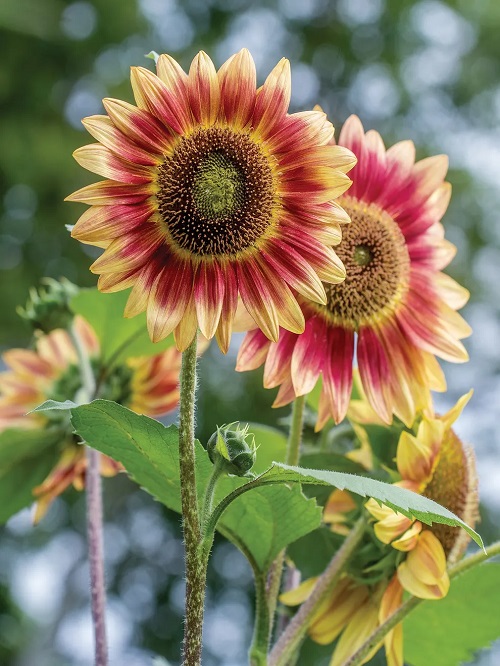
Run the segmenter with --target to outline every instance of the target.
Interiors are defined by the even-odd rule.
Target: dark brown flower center
[[[478,519],[478,505],[477,482],[474,457],[472,451],[464,446],[453,430],[449,430],[444,437],[440,449],[437,462],[432,478],[425,488],[422,494],[444,506],[450,510],[473,528]],[[468,534],[461,528],[438,524],[434,524],[431,529],[443,546],[446,555],[454,561],[462,555],[469,540]]]
[[[248,135],[234,132],[229,129],[212,127],[198,130],[194,133],[180,139],[173,152],[159,168],[157,199],[161,216],[168,229],[171,238],[179,248],[200,256],[215,255],[234,255],[253,247],[272,225],[278,201],[274,175],[269,161],[260,148]]]
[[[328,297],[327,312],[337,325],[356,330],[361,326],[373,323],[374,319],[381,319],[390,314],[406,291],[408,286],[410,261],[404,237],[398,225],[389,215],[373,204],[368,204],[346,197],[340,202],[351,217],[351,224],[343,226],[342,242],[334,249],[345,265],[347,276],[343,283],[335,285],[325,285]]]

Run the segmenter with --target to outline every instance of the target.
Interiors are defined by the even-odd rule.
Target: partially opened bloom
[[[77,353],[70,334],[65,330],[57,329],[45,335],[38,336],[34,349],[11,349],[2,355],[8,371],[0,373],[0,433],[11,428],[32,429],[42,429],[53,426],[61,431],[59,460],[45,481],[33,491],[37,501],[35,520],[39,520],[44,514],[50,502],[72,484],[78,489],[84,488],[86,467],[85,448],[76,442],[63,412],[55,411],[28,413],[47,399],[63,401],[67,399],[78,401],[82,385]],[[118,402],[137,412],[151,416],[158,416],[173,410],[177,405],[179,397],[178,384],[181,356],[175,348],[170,348],[158,355],[146,358],[130,358],[120,364],[107,368],[101,364],[99,342],[92,328],[82,317],[76,317],[73,326],[98,378],[99,396]],[[104,454],[101,458],[101,474],[111,477],[123,468]]]
[[[103,100],[108,115],[85,118],[84,125],[99,142],[76,150],[75,157],[82,166],[109,179],[81,189],[68,199],[92,205],[72,230],[74,238],[106,249],[90,269],[99,275],[99,289],[110,292],[133,287],[124,314],[129,317],[146,310],[150,337],[156,342],[173,331],[179,348],[186,349],[199,326],[206,338],[216,336],[222,350],[227,351],[238,295],[259,329],[269,338],[277,341],[279,326],[298,333],[304,330],[304,317],[295,297],[295,291],[316,303],[326,303],[325,283],[337,284],[345,278],[344,266],[330,247],[341,240],[340,224],[350,221],[342,208],[332,200],[344,193],[351,183],[346,174],[356,161],[348,149],[329,144],[334,130],[321,111],[287,114],[290,98],[290,70],[288,61],[283,58],[257,90],[255,65],[247,49],[231,57],[217,72],[207,54],[200,52],[193,61],[188,75],[168,54],[159,56],[156,75],[141,67],[132,68],[132,86],[137,106],[113,99]]]
[[[359,159],[351,174],[353,186],[339,201],[351,217],[351,224],[344,229],[341,243],[336,249],[346,268],[347,278],[342,284],[327,286],[328,303],[320,306],[304,298],[301,303],[306,321],[305,331],[301,336],[283,330],[277,343],[271,343],[257,330],[248,333],[240,350],[237,369],[250,370],[264,364],[264,385],[269,388],[281,386],[274,406],[281,406],[311,391],[321,374],[323,383],[319,407],[317,430],[331,417],[338,423],[345,417],[351,394],[353,374],[353,357],[356,353],[362,386],[371,406],[384,422],[390,423],[394,413],[409,426],[416,410],[430,405],[430,390],[444,390],[446,385],[436,357],[455,362],[468,360],[460,339],[470,334],[470,328],[456,311],[467,302],[468,292],[441,271],[453,258],[456,248],[445,239],[440,220],[447,208],[452,187],[444,181],[448,162],[443,155],[415,162],[415,148],[411,141],[401,142],[386,150],[379,134],[373,131],[365,133],[358,117],[350,116],[340,133],[339,143],[353,151]]]

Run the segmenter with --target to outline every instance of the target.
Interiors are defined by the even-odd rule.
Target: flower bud
[[[58,328],[68,329],[74,317],[69,305],[71,298],[78,293],[78,287],[65,278],[58,280],[51,278],[45,278],[41,281],[43,286],[38,289],[32,288],[25,308],[18,307],[17,312],[21,318],[28,322],[33,328],[47,334]]]
[[[238,476],[247,476],[255,461],[256,453],[256,448],[253,434],[251,434],[251,442],[246,442],[249,436],[247,424],[242,430],[237,422],[218,427],[217,430],[210,438],[207,445],[207,450],[212,463],[220,465],[226,473]]]

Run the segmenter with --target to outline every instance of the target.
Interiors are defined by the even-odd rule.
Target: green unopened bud
[[[248,425],[240,429],[239,424],[235,422],[230,424],[218,427],[216,432],[210,438],[207,445],[207,449],[211,462],[219,465],[226,473],[238,476],[247,476],[255,461],[256,453],[256,448],[253,434],[248,433]],[[251,441],[246,441],[248,437]]]
[[[70,308],[70,301],[78,292],[78,287],[65,278],[58,280],[51,278],[45,278],[41,280],[42,285],[38,290],[32,288],[25,308],[18,307],[17,312],[21,318],[28,322],[35,330],[39,330],[46,334],[57,328],[62,328],[66,329],[71,325],[74,315]]]

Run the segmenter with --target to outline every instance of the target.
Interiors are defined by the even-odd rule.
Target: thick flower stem
[[[104,565],[103,532],[103,515],[100,467],[100,453],[86,446],[86,457],[87,461],[86,478],[87,533],[91,591],[91,607],[94,630],[95,646],[95,666],[107,666],[108,660],[107,638],[105,613],[106,609],[106,595]],[[70,332],[78,357],[83,389],[80,402],[90,401],[96,397],[96,380],[87,353],[75,326],[71,326]]]
[[[306,396],[299,396],[294,400],[292,410],[290,430],[287,445],[286,457],[285,462],[289,465],[298,465],[300,458],[300,452],[302,437],[305,400]],[[271,621],[270,630],[271,631],[281,584],[285,555],[284,549],[276,558],[271,566],[268,577],[268,600],[270,623]]]
[[[367,656],[372,650],[377,645],[382,641],[389,631],[395,627],[416,607],[425,600],[417,597],[413,596],[405,601],[394,613],[369,636],[365,642],[342,666],[359,666],[365,662]],[[480,564],[488,559],[500,554],[500,540],[487,547],[485,551],[481,551],[458,562],[448,569],[448,573],[450,580],[462,574]]]
[[[100,453],[88,446],[86,452],[87,460],[86,483],[87,527],[87,532],[90,572],[92,617],[94,626],[95,646],[95,666],[107,666],[108,660],[105,614],[106,604],[106,594],[104,568],[103,541],[102,535],[103,529],[103,520],[100,463]]]
[[[299,465],[300,455],[300,450],[302,438],[304,412],[306,396],[299,396],[294,400],[292,410],[292,417],[290,431],[287,445],[286,464],[294,466]]]
[[[255,577],[256,607],[254,633],[249,657],[251,666],[267,666],[267,653],[269,645],[271,623],[266,588],[266,578],[263,574],[256,572]]]
[[[183,354],[180,378],[179,456],[180,466],[181,498],[185,551],[186,585],[186,599],[183,654],[183,666],[199,666],[201,662],[202,640],[207,562],[208,557],[201,543],[201,529],[196,485],[194,431],[196,379],[197,341],[196,336],[192,343]]]
[[[354,525],[341,547],[335,554],[327,568],[318,580],[311,595],[302,605],[291,621],[284,633],[280,637],[270,654],[268,662],[269,666],[287,666],[302,643],[312,618],[327,596],[338,582],[343,571],[363,536],[365,528],[365,521],[362,516]]]

